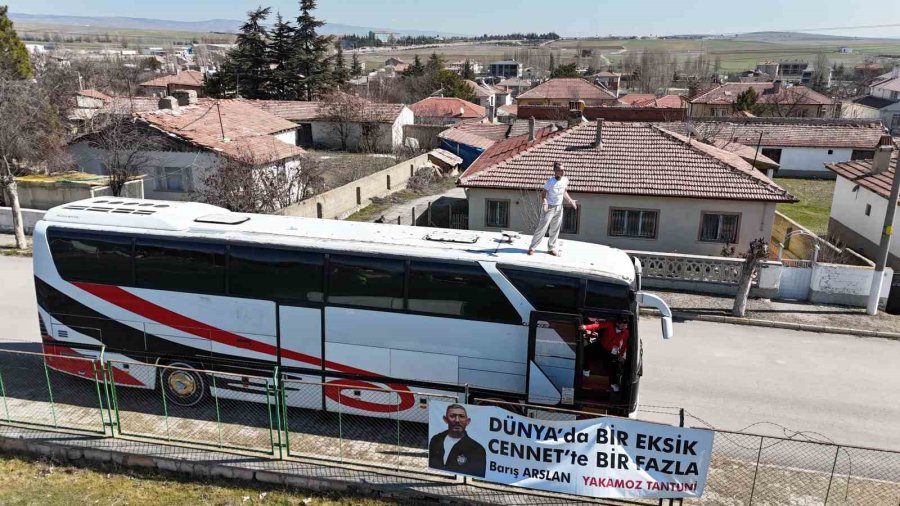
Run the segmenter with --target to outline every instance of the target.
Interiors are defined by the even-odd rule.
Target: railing
[[[234,453],[250,452],[280,460],[303,459],[448,476],[428,469],[428,406],[432,400],[485,403],[541,419],[596,417],[597,413],[469,397],[466,387],[455,386],[457,394],[436,392],[431,389],[392,384],[380,387],[351,380],[324,382],[299,380],[273,366],[268,373],[255,375],[130,362],[0,350],[0,424],[45,430],[75,432],[110,438],[128,437],[174,445],[174,458],[183,446],[186,458],[196,447]],[[825,441],[715,430],[715,440],[705,496],[683,501],[689,504],[763,504],[886,505],[900,502],[900,452],[840,445]],[[192,382],[201,381],[208,396],[190,407],[174,403],[163,388],[145,389],[123,387],[110,380],[123,371],[142,381],[166,383],[174,380],[189,401]],[[711,428],[684,410],[670,406],[640,406],[641,411],[671,417],[672,423]],[[525,495],[526,503],[578,501],[578,497]],[[364,402],[383,407],[377,417],[363,416],[358,408]],[[501,489],[510,494],[510,488],[491,485],[483,491]],[[531,494],[528,490],[514,489],[515,494]],[[630,503],[664,504],[656,500]],[[194,379],[174,375],[186,372]],[[482,487],[476,479],[468,484]]]
[[[628,251],[628,254],[639,259],[643,268],[642,276],[646,278],[738,285],[743,267],[743,259],[723,257],[713,257],[693,255],[672,254],[638,251]]]

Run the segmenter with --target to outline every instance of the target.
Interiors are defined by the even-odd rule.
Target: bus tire
[[[161,383],[160,387],[164,390],[167,401],[177,405],[187,407],[196,405],[206,398],[208,391],[207,381],[205,375],[197,370],[193,365],[183,362],[172,362],[167,364],[161,375]]]

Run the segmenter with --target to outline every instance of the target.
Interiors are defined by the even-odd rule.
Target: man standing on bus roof
[[[577,209],[576,201],[570,197],[567,191],[569,180],[565,175],[564,166],[559,162],[554,162],[553,170],[554,174],[545,184],[541,190],[542,212],[541,218],[534,232],[531,244],[528,250],[528,255],[533,255],[535,250],[544,236],[549,230],[548,249],[551,255],[559,255],[556,246],[562,222],[563,212],[563,203],[564,199],[572,205],[573,209]]]

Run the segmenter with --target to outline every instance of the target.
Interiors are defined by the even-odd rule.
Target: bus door
[[[533,311],[530,316],[529,337],[529,364],[528,383],[529,401],[544,404],[574,404],[575,394],[581,387],[581,369],[583,349],[582,333],[579,329],[581,316],[573,314]],[[552,402],[550,396],[542,393],[542,382],[548,380],[558,393],[557,402]]]

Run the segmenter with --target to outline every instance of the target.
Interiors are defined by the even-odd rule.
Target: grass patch
[[[359,497],[330,497],[308,494],[303,491],[265,485],[223,480],[188,480],[172,475],[106,466],[85,468],[66,465],[58,465],[48,460],[34,461],[15,455],[0,455],[0,502],[5,505],[27,505],[40,504],[44,506],[79,504],[178,505],[182,504],[211,505],[310,505],[325,506],[355,504],[375,506],[390,503]]]
[[[456,186],[456,179],[452,177],[445,177],[437,181],[420,190],[402,189],[383,198],[372,199],[372,203],[347,217],[346,220],[353,221],[369,222],[374,220],[384,213],[394,205],[401,204],[429,195],[435,195],[448,191]]]
[[[828,223],[835,181],[831,180],[801,179],[795,178],[776,178],[775,182],[800,200],[800,202],[791,204],[778,204],[776,209],[818,235],[823,236],[827,235]]]

